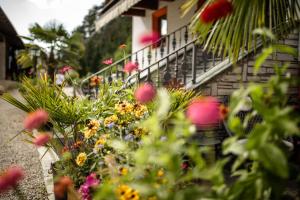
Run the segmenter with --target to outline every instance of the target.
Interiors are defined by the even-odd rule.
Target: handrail
[[[147,45],[141,49],[130,54],[109,65],[97,72],[92,74],[81,81],[80,87],[82,90],[82,87],[88,80],[94,76],[101,74],[109,70],[112,70],[112,68],[121,63],[131,58],[132,59],[134,55],[135,55],[137,59],[137,55],[141,55],[138,53],[143,52],[143,54],[145,50],[150,48],[150,49],[154,46],[160,46],[161,42],[162,43],[168,38],[172,35],[174,35],[179,31],[181,31],[185,29],[187,31],[190,23],[176,29],[168,34],[162,37],[161,37],[153,43],[148,45]],[[181,36],[180,34],[180,38],[181,40]],[[167,44],[170,45],[170,44],[171,43]],[[169,40],[168,42],[170,42]],[[168,46],[167,48],[169,48]],[[169,53],[168,51],[167,53]],[[144,57],[144,54],[143,55]]]

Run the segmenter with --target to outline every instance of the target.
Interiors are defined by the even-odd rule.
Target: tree
[[[86,50],[81,60],[81,64],[83,67],[81,73],[85,74],[89,72],[95,72],[99,70],[99,66],[101,66],[102,61],[108,58],[114,57],[119,60],[119,56],[117,53],[119,45],[124,44],[131,44],[131,29],[132,25],[131,22],[131,18],[123,17],[117,18],[97,32],[95,30],[95,23],[96,17],[99,12],[105,4],[104,4],[100,6],[94,6],[84,18],[82,25],[76,28],[75,31],[81,32],[85,37],[85,48]],[[126,45],[128,46],[127,51],[130,52],[131,45]]]
[[[199,36],[199,41],[209,50],[224,56],[229,55],[236,59],[241,52],[251,50],[257,43],[257,34],[253,34],[253,30],[257,30],[256,33],[266,32],[270,34],[273,29],[278,39],[279,38],[287,33],[289,29],[298,26],[297,22],[300,18],[299,13],[300,8],[298,0],[253,0],[249,1],[243,0],[216,0],[209,0],[205,1],[201,0],[188,0],[182,7],[185,12],[192,8],[194,4],[202,5],[193,18],[192,25],[193,29]],[[223,2],[232,4],[232,9],[224,9]],[[202,20],[207,16],[214,20],[210,21]],[[223,17],[218,14],[225,12],[226,17]],[[215,13],[208,13],[211,11],[215,11]],[[206,9],[210,7],[212,9]],[[216,9],[220,9],[217,12]]]
[[[22,37],[29,41],[27,42],[25,50],[20,51],[18,58],[18,63],[22,65],[24,69],[25,68],[32,67],[36,67],[37,61],[37,56],[41,64],[49,73],[53,77],[54,72],[60,67],[64,65],[70,65],[75,68],[80,68],[80,64],[79,61],[82,56],[84,52],[83,38],[81,33],[77,32],[73,32],[71,36],[62,25],[63,24],[59,24],[54,21],[51,21],[42,27],[37,22],[29,28],[30,37]],[[32,55],[36,53],[36,55]]]

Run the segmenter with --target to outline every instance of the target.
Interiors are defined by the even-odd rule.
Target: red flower
[[[44,146],[51,138],[51,136],[50,135],[46,133],[42,133],[42,134],[37,135],[33,141],[36,146]]]
[[[205,7],[200,16],[200,20],[204,23],[211,23],[224,17],[225,17],[233,12],[233,6],[231,2],[227,0],[216,0],[215,2]]]
[[[186,161],[182,163],[181,166],[181,167],[183,170],[187,170],[189,167],[189,163]]]
[[[131,73],[133,71],[138,70],[138,64],[133,62],[128,62],[124,67],[124,71],[127,73]]]
[[[121,49],[124,49],[128,46],[126,44],[122,44],[118,47]]]
[[[49,117],[48,113],[44,110],[43,109],[39,109],[35,111],[28,114],[24,121],[24,125],[25,129],[30,130],[32,130],[38,128],[42,125],[46,123],[47,122]]]
[[[153,85],[149,84],[150,83],[146,83],[142,85],[135,91],[135,98],[138,102],[143,104],[153,100],[156,95],[156,90]]]
[[[72,69],[74,69],[70,66],[64,66],[64,67],[60,69],[61,74],[62,73],[65,73]]]
[[[17,186],[18,182],[24,178],[24,172],[22,168],[18,166],[10,166],[0,177],[0,193],[5,191],[9,189]]]
[[[106,60],[105,61],[104,59],[103,64],[110,65],[113,63],[113,59],[111,58]]]
[[[205,127],[210,126],[219,122],[220,120],[219,107],[219,103],[217,99],[213,97],[205,97],[191,102],[187,109],[187,116],[190,121],[194,124],[199,127]]]
[[[139,42],[142,44],[152,44],[159,40],[159,34],[155,32],[151,32],[153,33],[145,34],[144,34],[140,37]]]
[[[222,104],[221,104],[219,108],[220,114],[221,119],[225,119],[227,116],[229,112],[229,108]]]

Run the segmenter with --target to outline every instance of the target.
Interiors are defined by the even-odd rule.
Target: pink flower
[[[80,195],[81,193],[81,198],[84,200],[91,200],[90,189],[90,188],[98,186],[100,183],[100,179],[99,181],[96,177],[96,174],[95,173],[91,173],[90,175],[86,177],[86,180],[84,184],[80,186],[79,191]]]
[[[220,116],[219,105],[220,105],[217,99],[213,97],[204,97],[191,102],[187,109],[187,116],[190,121],[198,127],[205,127],[210,126],[219,122],[220,120]]]
[[[44,146],[51,138],[51,136],[50,135],[46,133],[42,133],[42,134],[37,135],[33,141],[36,146]]]
[[[135,91],[135,98],[138,102],[143,104],[153,100],[155,98],[156,94],[156,90],[152,84],[146,83],[142,85]]]
[[[111,58],[106,60],[105,61],[104,59],[103,64],[110,65],[113,63],[113,59]]]
[[[24,172],[22,168],[18,166],[11,166],[1,175],[0,176],[0,193],[5,191],[9,189],[17,186],[18,182],[22,180],[24,177]]]
[[[61,74],[62,73],[65,73],[72,69],[74,69],[70,66],[64,66],[64,67],[60,69]]]
[[[143,44],[152,44],[159,40],[159,38],[160,38],[158,33],[154,32],[150,33],[141,35],[140,39],[139,40],[140,43]]]
[[[94,173],[92,173],[88,176],[87,177],[85,183],[88,187],[93,187],[99,185],[100,181],[96,178],[96,174]]]
[[[203,11],[200,16],[200,20],[204,23],[211,23],[215,21],[225,17],[233,12],[233,6],[231,2],[227,0],[216,0],[216,1],[209,5],[205,7]]]
[[[127,65],[124,66],[124,70],[126,73],[130,73],[135,70],[138,70],[138,64],[133,62],[129,62],[125,64]]]
[[[49,117],[48,113],[44,110],[43,109],[39,109],[35,111],[28,114],[24,121],[24,125],[25,129],[30,130],[32,130],[38,128],[42,125],[46,123],[47,122]]]

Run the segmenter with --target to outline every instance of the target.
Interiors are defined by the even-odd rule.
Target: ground
[[[25,195],[25,199],[32,200],[40,200],[47,199],[47,193],[45,187],[43,178],[41,165],[39,159],[39,155],[36,149],[36,147],[31,144],[24,142],[25,136],[20,136],[10,142],[7,141],[17,134],[23,127],[22,123],[24,118],[26,114],[24,112],[0,99],[0,170],[1,170],[13,164],[19,165],[24,168],[26,175],[25,179],[20,183],[20,191]],[[0,194],[0,200],[14,200],[18,199],[14,191],[10,191],[4,194]],[[13,95],[18,95],[17,91],[12,91]]]

